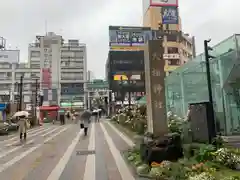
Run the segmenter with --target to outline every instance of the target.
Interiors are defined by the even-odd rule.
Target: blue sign
[[[165,24],[178,24],[178,8],[176,7],[162,7],[162,23]]]
[[[114,47],[115,46],[117,47],[122,46],[120,47],[127,46],[144,46],[147,41],[150,40],[151,40],[151,28],[147,27],[141,27],[123,26],[124,27],[118,26],[109,26],[109,43],[110,47]]]

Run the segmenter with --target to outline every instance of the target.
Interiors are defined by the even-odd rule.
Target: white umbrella
[[[30,114],[26,111],[19,111],[17,112],[12,116],[15,117],[23,116],[28,117],[29,115]]]

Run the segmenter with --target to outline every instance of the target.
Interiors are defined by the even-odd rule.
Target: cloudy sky
[[[107,57],[108,47],[108,25],[133,25],[138,26],[142,25],[142,0],[54,0],[1,0],[0,13],[1,17],[0,22],[0,36],[7,38],[7,44],[12,48],[18,47],[21,51],[21,61],[27,61],[27,48],[28,44],[34,41],[36,35],[42,35],[45,31],[45,22],[47,19],[47,30],[61,34],[66,38],[73,38],[78,39],[87,44],[88,52],[88,68],[94,72],[96,77],[104,77],[104,65]],[[183,23],[183,30],[196,37],[197,52],[202,52],[202,41],[206,38],[211,37],[213,44],[234,33],[240,32],[240,24],[237,17],[240,17],[240,10],[239,12],[240,1],[234,0],[230,0],[226,1],[222,0],[180,0],[180,13]]]

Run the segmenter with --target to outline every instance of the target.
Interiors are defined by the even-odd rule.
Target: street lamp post
[[[19,108],[18,106],[19,109],[17,110],[21,111],[22,109],[23,95],[23,74],[20,78],[19,91]]]

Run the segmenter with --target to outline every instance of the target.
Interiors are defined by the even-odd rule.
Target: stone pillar
[[[167,121],[166,111],[165,90],[165,81],[164,83],[165,74],[164,70],[165,62],[163,59],[164,48],[163,47],[163,41],[161,40],[150,40],[146,46],[145,51],[145,59],[144,57],[145,63],[145,83],[147,103],[147,120],[148,132],[150,132],[154,134],[154,136],[161,136],[167,133],[168,132]]]

